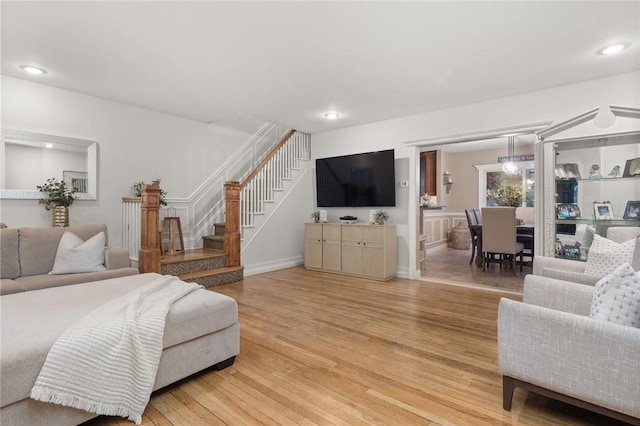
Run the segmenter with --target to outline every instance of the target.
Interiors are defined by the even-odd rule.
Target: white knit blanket
[[[101,306],[64,332],[50,350],[43,367],[31,392],[32,399],[85,410],[96,414],[126,417],[137,424],[141,424],[143,412],[150,398],[162,350],[166,315],[174,302],[202,286],[192,283],[186,283],[173,276],[162,276],[147,284]]]

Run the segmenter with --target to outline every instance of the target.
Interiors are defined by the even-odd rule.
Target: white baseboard
[[[246,277],[263,273],[270,272],[293,267],[304,265],[304,259],[302,255],[287,259],[283,259],[273,262],[250,265],[245,265],[243,275]],[[396,276],[399,278],[409,279],[409,271],[407,267],[399,267],[396,272]]]
[[[303,265],[304,264],[304,260],[303,256],[297,256],[292,258],[286,259],[281,259],[276,261],[264,263],[249,265],[244,265],[244,269],[243,276],[250,276],[268,272],[276,271],[282,269]]]

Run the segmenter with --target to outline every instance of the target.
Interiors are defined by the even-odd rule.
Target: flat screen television
[[[372,207],[395,206],[395,176],[394,149],[343,156],[316,159],[316,173],[317,207]]]

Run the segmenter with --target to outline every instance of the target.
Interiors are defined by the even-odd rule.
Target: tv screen
[[[394,149],[381,151],[326,158],[316,159],[316,177],[317,203],[318,207],[372,207],[395,206],[395,178]]]

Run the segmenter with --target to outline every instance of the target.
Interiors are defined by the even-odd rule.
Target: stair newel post
[[[159,221],[160,189],[159,185],[144,185],[141,189],[141,248],[139,251],[139,269],[140,273],[154,272],[161,273],[161,253],[159,247]]]
[[[228,266],[232,267],[236,266],[240,266],[240,234],[239,230],[240,198],[240,183],[236,181],[229,181],[225,183],[225,191],[226,213],[224,240],[224,248],[228,255]]]

